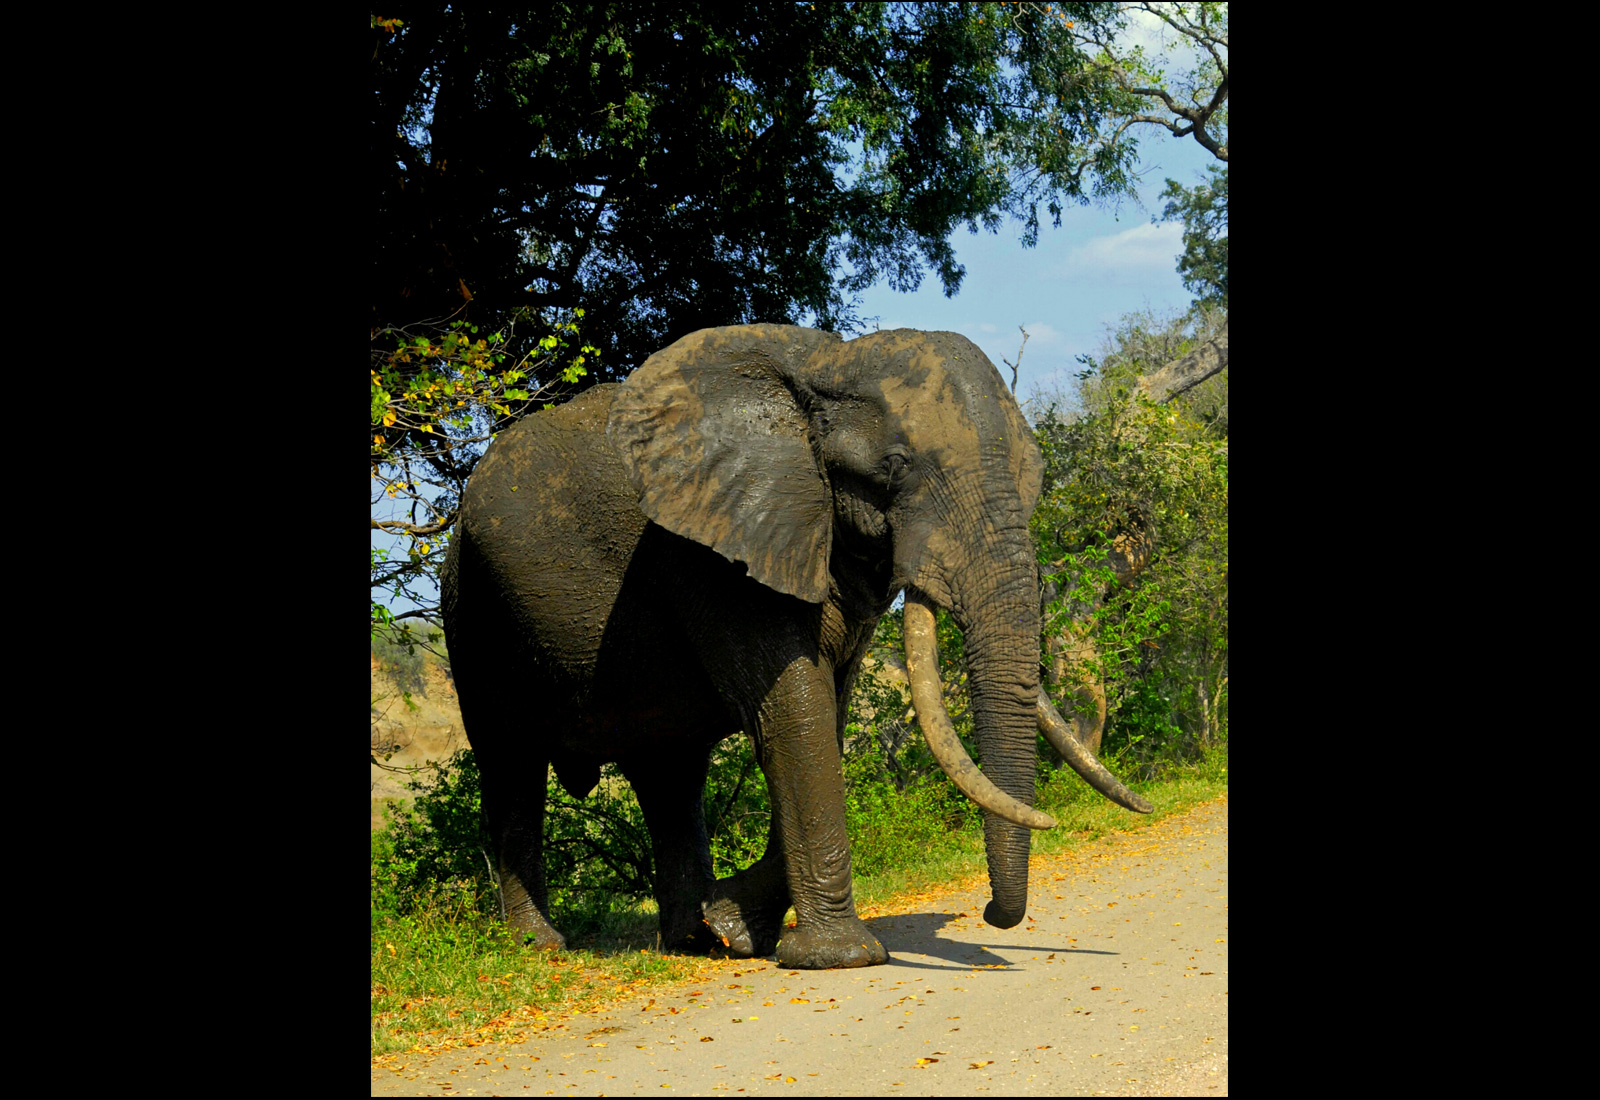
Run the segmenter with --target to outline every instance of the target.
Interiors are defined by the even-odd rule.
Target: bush
[[[764,776],[757,763],[753,743],[749,737],[740,734],[722,741],[713,749],[705,798],[705,813],[716,877],[727,877],[753,864],[764,854],[771,820],[770,802]]]
[[[411,804],[386,807],[387,830],[374,834],[372,845],[372,901],[375,925],[383,919],[441,919],[443,914],[483,922],[500,915],[493,850],[481,804],[481,782],[473,752],[466,748],[442,763],[430,763],[405,785],[415,796]],[[552,922],[567,935],[581,936],[606,924],[618,912],[654,896],[653,854],[642,811],[628,783],[614,764],[602,766],[599,785],[586,799],[572,799],[552,772],[546,774],[545,862]],[[713,750],[704,806],[717,876],[728,876],[754,862],[764,851],[770,818],[767,792],[748,737],[727,738]]]
[[[978,820],[980,812],[940,771],[901,791],[886,775],[880,747],[870,742],[870,748],[845,760],[846,823],[851,845],[853,874],[870,876],[885,870],[915,866],[950,833]]]
[[[496,882],[490,862],[490,847],[481,807],[481,787],[476,763],[470,750],[460,750],[447,761],[422,768],[405,786],[416,795],[409,806],[392,803],[384,810],[389,826],[381,840],[375,836],[373,853],[374,907],[405,915],[444,908],[477,913],[498,913]]]
[[[408,641],[409,635],[400,635],[393,626],[374,629],[371,639],[371,652],[378,660],[380,669],[404,693],[425,693],[423,656],[414,641]]]

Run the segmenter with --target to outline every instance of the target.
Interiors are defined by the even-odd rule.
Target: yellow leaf
[[[993,1060],[985,1060],[983,1061],[974,1062],[970,1064],[970,1068],[976,1069],[991,1064]]]

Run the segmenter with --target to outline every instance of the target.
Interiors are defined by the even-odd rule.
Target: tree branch
[[[455,521],[455,513],[452,512],[437,524],[419,525],[398,521],[370,521],[371,529],[392,531],[415,536],[432,535],[449,530]]]
[[[1228,364],[1228,326],[1225,318],[1220,332],[1212,339],[1182,358],[1169,363],[1158,370],[1140,378],[1135,392],[1141,393],[1154,403],[1162,403],[1190,389],[1226,368]]]

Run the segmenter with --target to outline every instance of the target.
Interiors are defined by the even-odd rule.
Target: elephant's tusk
[[[1152,804],[1126,787],[1095,758],[1078,740],[1041,687],[1038,699],[1038,717],[1040,730],[1061,755],[1084,780],[1105,797],[1129,809],[1142,813],[1152,813]]]
[[[1052,816],[1027,806],[1001,790],[977,768],[959,741],[943,703],[939,685],[934,613],[931,607],[907,591],[904,612],[904,630],[908,677],[919,726],[932,753],[942,768],[962,792],[979,805],[1012,822],[1035,829],[1055,828],[1057,822]]]

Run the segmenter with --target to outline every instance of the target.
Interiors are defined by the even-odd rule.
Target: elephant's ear
[[[1031,518],[1042,489],[1043,461],[1036,440],[1035,433],[1024,417],[1014,399],[1002,401],[1016,444],[1013,449],[1013,473],[1016,477],[1025,515]],[[1010,397],[1002,387],[1001,393],[1006,397]]]
[[[644,513],[664,528],[716,550],[729,560],[746,563],[750,576],[773,589],[818,604],[826,597],[833,516],[827,482],[814,454],[806,416],[790,387],[815,354],[839,342],[834,335],[790,326],[760,325],[701,330],[652,355],[622,386],[612,405],[607,435],[619,453]]]

